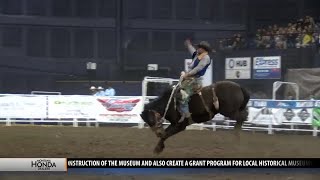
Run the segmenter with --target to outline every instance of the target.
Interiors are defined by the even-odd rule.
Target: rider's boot
[[[194,122],[192,119],[191,113],[187,112],[189,113],[183,113],[179,121],[177,122],[179,123],[183,122],[187,117],[188,123],[189,124],[193,124]]]
[[[185,103],[181,104],[180,108],[181,116],[180,120],[177,122],[179,123],[183,122],[187,117],[188,120],[190,125],[191,123],[192,125],[193,121],[191,115],[191,113],[189,111],[189,107],[188,102],[183,102]]]

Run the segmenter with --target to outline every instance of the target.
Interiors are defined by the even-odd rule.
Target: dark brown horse
[[[214,84],[202,88],[200,93],[193,95],[189,103],[190,110],[194,123],[202,123],[211,120],[214,116],[214,115],[219,113],[236,121],[236,124],[234,128],[237,135],[239,135],[243,122],[247,120],[248,112],[246,107],[250,97],[248,92],[237,83],[230,81],[221,81]],[[165,130],[162,125],[163,116],[165,112],[165,109],[169,101],[172,89],[168,89],[164,94],[148,104],[146,104],[141,115],[142,118],[160,139],[154,150],[154,153],[158,154],[162,152],[165,146],[164,143],[166,139],[184,130],[189,125],[193,123],[186,120],[180,123],[178,122],[181,116],[181,115],[176,107],[177,105],[175,100],[171,100],[165,119],[171,123]],[[219,103],[218,107],[214,106]],[[214,100],[218,99],[218,101]]]

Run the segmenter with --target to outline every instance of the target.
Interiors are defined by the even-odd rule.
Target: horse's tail
[[[249,93],[245,88],[241,87],[240,87],[244,97],[244,100],[240,107],[240,111],[242,111],[246,109],[248,101],[249,101],[250,97]]]

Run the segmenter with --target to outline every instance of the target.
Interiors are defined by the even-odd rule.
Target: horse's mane
[[[158,110],[156,111],[160,112],[164,111],[164,108],[167,104],[170,97],[172,90],[172,86],[171,88],[167,88],[160,96],[146,105],[145,104],[145,109],[149,109]]]

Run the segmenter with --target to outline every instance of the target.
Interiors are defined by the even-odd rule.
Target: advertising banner
[[[314,108],[313,110],[313,114],[312,125],[315,127],[320,127],[320,108]]]
[[[313,110],[313,115],[312,124],[314,127],[318,127],[319,129],[320,125],[320,101],[315,101],[315,108]]]
[[[48,117],[51,118],[95,118],[97,113],[97,106],[100,106],[99,105],[94,96],[48,96]]]
[[[36,96],[10,95],[6,95],[2,96],[1,94],[0,99],[0,118],[46,118],[46,96]]]
[[[250,79],[251,77],[251,57],[236,57],[234,58],[226,58],[225,63],[225,79]]]
[[[311,124],[313,117],[313,112],[315,101],[288,101],[258,100],[252,100],[252,105],[249,110],[248,122],[255,124],[266,125],[270,124],[275,125],[279,125],[283,123],[296,123]]]
[[[97,117],[97,121],[101,122],[118,123],[138,123],[142,122],[140,115],[142,111],[143,105],[143,100],[141,96],[136,96],[138,97],[97,97],[97,101],[100,103],[100,107],[97,109],[99,113]]]
[[[280,79],[281,77],[281,56],[268,56],[264,57],[254,57],[253,60],[253,78],[256,79]]]
[[[286,109],[266,108],[254,108],[250,107],[249,110],[248,123],[263,125],[270,125],[268,124],[276,125],[280,125],[284,123],[294,123],[301,124],[299,123],[308,124],[312,123],[312,110],[311,108],[299,109]]]

